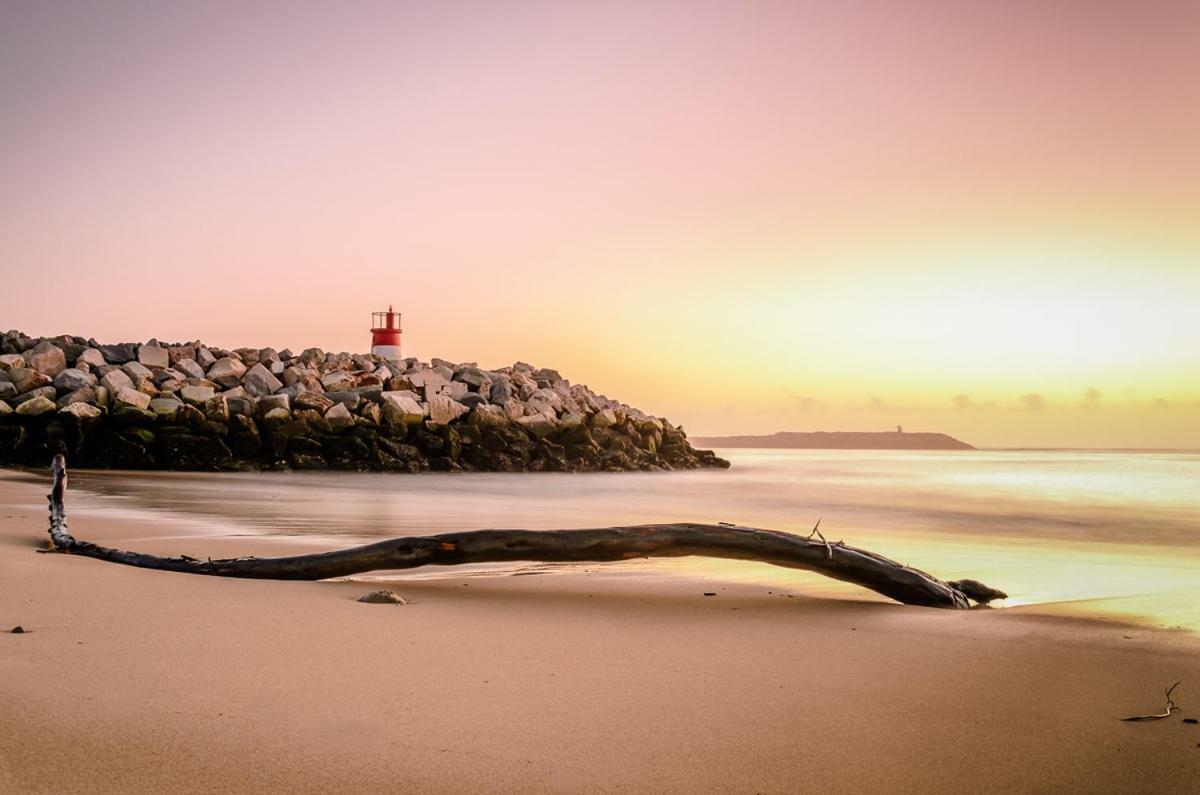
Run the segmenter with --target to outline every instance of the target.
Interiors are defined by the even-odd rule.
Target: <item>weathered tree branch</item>
[[[969,599],[982,604],[1007,597],[1004,593],[972,580],[944,581],[865,550],[775,531],[720,524],[677,523],[591,529],[538,531],[520,530],[482,530],[392,539],[356,547],[315,554],[271,558],[197,559],[189,556],[165,557],[109,548],[72,538],[66,527],[64,501],[67,476],[65,459],[59,454],[52,464],[54,482],[50,496],[50,537],[54,550],[149,569],[227,577],[291,580],[320,580],[378,570],[408,569],[423,566],[508,561],[599,562],[648,557],[702,556],[759,561],[789,568],[804,569],[864,587],[906,604],[956,609],[969,608]]]

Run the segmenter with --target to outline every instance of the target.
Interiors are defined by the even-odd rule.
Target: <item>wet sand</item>
[[[1200,717],[1200,642],[1196,635],[1105,621],[1038,615],[1022,609],[952,612],[833,598],[806,598],[803,589],[666,576],[628,575],[593,566],[534,576],[453,576],[409,580],[391,586],[414,603],[404,606],[359,605],[354,598],[376,586],[362,582],[287,583],[222,580],[137,570],[68,556],[34,554],[45,534],[44,487],[0,476],[0,629],[23,625],[27,635],[0,634],[0,791],[538,791],[929,792],[1193,791],[1200,774],[1200,727],[1175,720],[1130,725],[1118,718],[1161,709],[1163,686],[1183,680],[1175,695],[1186,716]],[[314,544],[196,536],[164,514],[153,522],[92,516],[71,523],[81,538],[154,552],[201,555],[280,554]]]

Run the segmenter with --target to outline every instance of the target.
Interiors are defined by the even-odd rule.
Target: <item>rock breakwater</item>
[[[555,371],[522,363],[494,370],[445,361],[387,360],[374,355],[248,348],[225,350],[195,342],[174,344],[156,342],[107,344],[72,336],[34,339],[14,330],[0,336],[0,464],[44,466],[59,452],[75,467],[195,470],[258,469],[424,471],[651,471],[729,466],[710,451],[693,449],[681,427],[569,382]]]

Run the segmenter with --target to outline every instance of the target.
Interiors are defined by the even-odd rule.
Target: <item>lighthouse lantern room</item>
[[[372,342],[371,353],[392,360],[397,360],[401,358],[401,339],[400,314],[393,311],[391,304],[385,312],[372,312]]]

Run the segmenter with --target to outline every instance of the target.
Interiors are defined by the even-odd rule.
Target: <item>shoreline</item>
[[[726,790],[731,791],[916,790],[959,793],[965,785],[987,791],[1130,790],[1185,791],[1200,773],[1200,731],[1177,720],[1128,725],[1118,718],[1160,709],[1163,687],[1183,679],[1175,698],[1186,710],[1200,684],[1200,637],[1111,621],[1035,615],[1020,609],[958,611],[912,608],[879,601],[816,598],[755,584],[610,573],[599,565],[548,575],[397,578],[386,585],[413,602],[405,606],[359,605],[355,597],[381,586],[375,581],[283,582],[191,577],[34,552],[45,533],[44,486],[2,478],[0,482],[0,626],[24,625],[25,635],[0,634],[0,790],[13,791],[324,789],[462,791]],[[180,527],[165,513],[148,522],[91,518],[75,530],[88,539],[163,553],[178,550]],[[217,555],[286,551],[286,540],[188,536],[189,552]],[[936,762],[906,765],[916,754]]]

